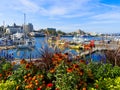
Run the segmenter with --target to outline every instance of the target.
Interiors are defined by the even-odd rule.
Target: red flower
[[[51,88],[53,85],[52,83],[49,83],[48,82],[47,87]]]
[[[41,88],[37,88],[37,90],[41,90]]]

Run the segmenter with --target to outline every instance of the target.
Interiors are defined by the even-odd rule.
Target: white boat
[[[25,37],[24,33],[17,33],[19,32],[15,33],[17,34],[11,35],[11,40],[12,38],[13,44],[18,48],[22,48],[20,49],[25,48],[31,48],[35,47],[35,42],[34,38]]]
[[[16,47],[20,49],[30,48],[34,48],[35,46],[35,39],[27,36],[27,34],[25,32],[25,21],[26,17],[24,13],[24,21],[23,34],[22,39],[19,34],[18,36],[18,40],[19,42]]]
[[[44,37],[45,35],[45,34],[38,32],[30,32],[29,35],[33,37]]]
[[[35,40],[32,38],[28,39],[24,39],[24,41],[20,41],[22,42],[18,44],[17,47],[18,48],[20,49],[33,48],[35,47]]]
[[[73,41],[77,43],[82,43],[90,41],[88,39],[83,37],[84,36],[77,34],[79,35],[77,35],[73,37]]]

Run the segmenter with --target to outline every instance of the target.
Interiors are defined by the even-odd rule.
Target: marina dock
[[[16,47],[15,45],[11,46],[0,46],[0,50],[5,50],[17,48]]]
[[[96,44],[96,47],[91,49],[92,50],[88,50],[84,51],[79,54],[80,56],[84,56],[95,52],[97,51],[108,50],[117,50],[118,49],[120,45],[115,42],[111,42],[110,44]]]

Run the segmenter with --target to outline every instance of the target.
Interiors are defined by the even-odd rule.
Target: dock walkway
[[[120,45],[115,43],[110,43],[112,44],[107,44],[99,45],[101,44],[97,45],[96,46],[96,47],[90,50],[88,50],[84,51],[79,54],[81,56],[87,55],[94,52],[104,50],[117,50],[120,46]]]
[[[0,50],[2,50],[13,49],[17,47],[14,45],[10,46],[0,46]]]

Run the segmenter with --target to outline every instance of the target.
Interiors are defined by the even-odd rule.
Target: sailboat
[[[23,33],[24,33],[23,37],[20,38],[19,43],[18,45],[17,43],[17,48],[22,49],[30,48],[34,48],[35,46],[35,42],[34,38],[28,37],[25,32],[25,21],[26,17],[24,13],[24,20]]]

